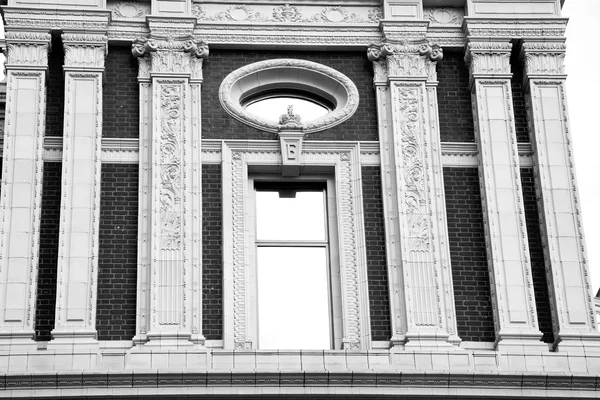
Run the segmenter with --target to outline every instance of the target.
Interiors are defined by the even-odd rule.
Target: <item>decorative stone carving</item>
[[[430,21],[432,25],[461,25],[463,20],[464,15],[464,11],[460,8],[448,7],[440,7],[438,8],[424,8],[424,17]]]
[[[249,262],[248,235],[246,221],[247,215],[247,164],[277,167],[281,162],[281,154],[276,144],[266,144],[253,148],[233,142],[229,143],[225,142],[223,150],[223,171],[224,199],[223,210],[224,248],[230,249],[224,253],[224,348],[237,349],[252,349],[255,343],[251,333],[257,328],[252,326],[250,303],[250,287]],[[342,295],[343,331],[343,348],[350,350],[364,350],[370,347],[370,333],[367,290],[366,285],[366,255],[361,251],[363,226],[360,186],[360,156],[357,144],[343,144],[334,146],[305,144],[303,155],[305,164],[319,166],[335,166],[336,176],[336,201],[338,209],[344,209],[347,217],[338,219],[339,245],[339,264]]]
[[[564,63],[565,57],[566,47],[565,43],[547,42],[534,42],[524,41],[522,47],[522,56],[525,60],[525,71],[528,77],[546,76],[565,75],[565,67]]]
[[[512,43],[508,42],[468,42],[465,61],[470,67],[471,77],[482,75],[505,75],[510,74],[510,59]]]
[[[48,64],[48,54],[51,48],[50,43],[51,35],[46,32],[21,32],[9,31],[5,33],[6,49],[5,53],[7,57],[6,64],[7,69],[19,66],[28,66],[30,67],[37,66],[41,68],[47,68]]]
[[[316,8],[312,6],[297,7],[286,3],[280,6],[272,8],[269,13],[261,4],[253,7],[243,4],[233,5],[222,11],[218,11],[211,16],[208,14],[207,7],[197,4],[192,7],[192,14],[199,20],[204,21],[227,22],[263,22],[267,23],[280,22],[299,24],[363,24],[367,23],[371,24],[378,23],[382,18],[382,12],[380,7],[372,8],[368,10],[362,7],[353,7],[331,6],[322,8],[317,12],[309,13]],[[263,11],[257,11],[257,8]]]
[[[273,59],[250,64],[234,71],[222,81],[219,91],[219,97],[222,105],[226,112],[240,121],[256,128],[275,133],[279,131],[279,124],[275,121],[268,121],[249,112],[240,104],[240,96],[250,88],[260,91],[259,81],[255,78],[260,75],[269,80],[269,76],[278,70],[286,72],[293,71],[298,71],[295,78],[288,81],[286,79],[275,82],[278,87],[285,89],[306,87],[308,91],[314,90],[314,82],[321,82],[319,90],[324,91],[332,97],[336,98],[336,109],[320,118],[305,122],[301,125],[306,134],[330,128],[350,118],[357,108],[359,100],[357,88],[349,78],[337,71],[324,65],[304,60],[288,59]],[[242,89],[239,82],[246,82]],[[234,92],[231,88],[237,88]]]
[[[188,35],[188,36],[175,39],[171,37],[167,38],[139,38],[135,39],[132,45],[132,54],[136,57],[141,57],[148,56],[150,60],[149,64],[151,73],[178,74],[188,74],[195,78],[201,79],[202,73],[202,60],[207,58],[209,53],[208,45],[201,39]]]
[[[99,34],[83,34],[63,33],[62,37],[65,54],[65,68],[80,69],[84,68],[87,70],[94,68],[99,69],[104,69],[104,62],[108,49],[108,39],[106,35]]]
[[[210,20],[217,21],[233,21],[242,22],[240,21],[249,22],[262,22],[268,20],[268,17],[264,16],[260,12],[255,12],[252,8],[245,5],[235,5],[228,8],[223,12],[218,13],[214,16],[210,18]]]
[[[290,4],[286,4],[279,7],[273,8],[273,20],[279,22],[284,22],[288,23],[301,22],[302,20],[302,12],[296,7],[288,5]]]
[[[369,61],[377,61],[381,58],[385,58],[387,62],[388,76],[428,76],[430,73],[430,66],[429,61],[437,62],[443,58],[443,50],[436,44],[431,44],[427,41],[423,39],[417,41],[411,42],[407,40],[397,41],[393,42],[386,40],[380,45],[373,44],[368,47],[367,54]]]
[[[112,15],[113,19],[119,19],[134,20],[138,19],[142,20],[145,16],[150,14],[150,8],[148,4],[143,3],[139,2],[127,1],[120,1],[115,3],[109,3],[108,8],[112,11]]]

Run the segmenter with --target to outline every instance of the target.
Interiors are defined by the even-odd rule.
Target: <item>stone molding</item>
[[[259,395],[322,394],[353,395],[360,388],[361,395],[388,396],[395,399],[401,394],[431,396],[432,390],[439,396],[451,397],[459,391],[463,397],[478,397],[482,392],[494,393],[501,389],[505,395],[517,398],[595,398],[600,391],[597,378],[598,355],[566,354],[548,352],[524,353],[466,350],[455,352],[429,351],[408,351],[392,352],[388,350],[354,351],[299,351],[165,350],[142,351],[128,346],[123,348],[106,348],[96,352],[59,353],[48,350],[12,353],[10,361],[8,353],[0,354],[0,361],[5,378],[0,383],[0,388],[6,396],[36,397],[42,389],[45,394],[80,397],[82,389],[90,396],[114,395],[117,390],[120,395],[138,395],[142,391],[174,396],[212,394],[218,388],[221,394],[239,395],[239,390]]]
[[[250,262],[246,229],[248,186],[247,165],[276,166],[281,164],[282,158],[278,141],[250,143],[245,141],[223,141],[222,146],[223,218],[224,312],[224,346],[229,349],[248,350],[256,348],[252,334],[254,330],[248,309],[250,286],[247,269]],[[362,214],[362,189],[360,183],[360,158],[358,143],[338,143],[334,146],[329,143],[307,141],[303,145],[303,166],[335,166],[336,208],[347,210],[351,218],[338,218],[339,244],[339,269],[341,282],[343,326],[342,343],[345,350],[362,350],[370,348],[370,324],[368,294],[366,283],[366,255],[364,251],[364,230]]]
[[[103,71],[105,60],[108,50],[108,37],[104,34],[78,33],[66,32],[61,35],[65,52],[64,67],[65,71],[72,70],[84,70],[88,71],[93,70]]]
[[[349,119],[359,106],[359,97],[358,90],[352,81],[347,77],[334,69],[318,63],[297,59],[272,59],[249,64],[232,72],[223,79],[219,89],[219,99],[223,108],[229,115],[246,124],[262,130],[275,133],[280,131],[281,123],[268,121],[247,111],[240,103],[240,97],[252,90],[260,90],[261,85],[271,88],[274,86],[285,89],[290,87],[323,92],[327,97],[336,99],[336,108],[322,117],[299,124],[305,134],[309,134],[333,127]],[[285,77],[278,80],[277,76],[280,71]],[[319,82],[319,86],[315,86],[314,82]]]
[[[40,69],[47,70],[48,66],[48,57],[51,47],[50,41],[51,37],[47,30],[42,30],[38,31],[6,31],[5,38],[6,47],[5,54],[7,58],[5,65],[7,70],[16,69]]]
[[[369,61],[375,62],[384,59],[387,63],[387,77],[392,78],[417,77],[428,78],[435,81],[435,63],[443,58],[443,51],[439,45],[430,43],[425,39],[421,39],[413,41],[404,40],[394,41],[386,40],[380,45],[373,44],[368,47],[367,54]],[[376,67],[376,77],[377,81],[382,81],[386,79],[383,76],[385,69],[380,64]]]
[[[566,77],[565,65],[564,64],[566,52],[566,44],[563,42],[536,42],[525,40],[522,45],[521,56],[525,61],[525,75],[526,79],[549,77],[555,79],[561,77]]]
[[[560,38],[564,38],[568,19],[566,18],[556,17],[539,19],[529,18],[476,18],[466,16],[463,22],[463,28],[466,37],[485,38],[498,38],[499,41],[508,40],[512,38],[547,38],[551,37]]]
[[[121,138],[102,138],[102,163],[113,163],[132,164],[139,163],[139,139]],[[441,142],[441,148],[444,167],[478,167],[477,157],[478,151],[475,143],[449,142]],[[202,140],[202,164],[216,164],[221,162],[221,154],[222,140],[214,139]],[[60,162],[62,158],[62,137],[45,137],[44,144],[44,162]],[[362,165],[380,165],[380,155],[379,142],[357,142],[360,146]],[[530,143],[518,143],[519,163],[520,167],[533,167],[532,155],[533,151]],[[0,155],[2,155],[2,150],[0,145]]]
[[[36,7],[11,7],[3,6],[5,26],[7,30],[16,29],[74,30],[83,31],[89,30],[94,31],[106,32],[109,28],[110,14],[110,10],[99,10],[53,9],[43,9]]]
[[[512,43],[508,42],[496,42],[486,41],[488,42],[468,41],[465,57],[465,61],[469,68],[471,80],[480,77],[511,77],[510,59]]]
[[[198,81],[202,81],[202,70],[203,60],[207,58],[209,53],[208,46],[205,41],[190,34],[177,37],[170,36],[168,37],[157,37],[152,35],[148,38],[141,37],[134,40],[132,46],[132,55],[139,58],[139,79],[148,79],[151,75],[174,76],[179,76],[183,75],[188,76],[192,79]]]
[[[339,5],[333,6],[296,5],[284,4],[275,6],[264,4],[251,5],[226,3],[222,4],[197,4],[192,5],[192,14],[197,18],[199,23],[223,22],[234,23],[274,23],[297,24],[378,24],[383,17],[381,7],[367,6],[343,6]]]

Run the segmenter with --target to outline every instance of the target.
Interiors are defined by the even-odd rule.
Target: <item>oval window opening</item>
[[[242,101],[242,105],[251,113],[266,120],[277,122],[282,114],[287,113],[288,106],[292,106],[295,114],[300,116],[303,121],[309,121],[314,120],[323,116],[335,109],[335,105],[325,99],[301,92],[281,91],[273,91],[266,93],[261,93],[248,97]]]

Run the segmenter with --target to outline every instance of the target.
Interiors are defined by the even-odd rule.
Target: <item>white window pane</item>
[[[260,349],[331,349],[331,324],[329,314],[329,295],[327,273],[327,248],[289,247],[259,247],[257,251],[258,309],[258,345]]]
[[[256,191],[257,235],[257,240],[325,240],[324,191],[317,191],[313,192],[303,191],[296,192],[294,198],[280,197],[277,191]]]
[[[279,122],[279,117],[283,114],[287,114],[289,105],[293,106],[294,114],[299,115],[303,122],[313,120],[326,115],[330,110],[309,100],[290,97],[274,97],[260,100],[246,106],[248,111],[262,118],[275,122]]]

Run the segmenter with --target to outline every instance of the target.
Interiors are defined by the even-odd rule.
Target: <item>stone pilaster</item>
[[[389,273],[392,328],[392,346],[404,346],[408,348],[451,348],[451,344],[459,342],[456,330],[454,301],[447,232],[437,108],[435,65],[442,57],[442,49],[422,39],[406,39],[402,37],[388,38],[382,45],[369,47],[368,56],[374,65],[381,149],[383,200],[385,219],[387,259]]]
[[[565,44],[561,39],[555,41],[543,40],[527,40],[523,43],[522,54],[525,60],[525,75],[530,128],[530,140],[534,149],[534,166],[539,213],[542,226],[546,272],[549,284],[555,341],[559,351],[570,351],[581,352],[600,351],[600,334],[597,329],[594,313],[594,294],[592,290],[584,243],[584,239],[576,185],[569,128],[567,120],[566,77],[564,70]]]
[[[102,111],[102,83],[107,45],[107,37],[104,33],[78,32],[66,32],[62,34],[65,57],[64,69],[65,81],[65,98],[60,225],[55,328],[52,332],[53,339],[49,346],[58,348],[76,345],[95,346],[97,337],[95,316],[97,289],[101,162]]]
[[[539,329],[535,304],[522,192],[511,88],[510,57],[512,45],[509,41],[471,40],[467,48],[466,60],[470,67],[471,82],[476,139],[479,153],[479,168],[481,191],[483,204],[488,261],[496,335],[496,346],[498,350],[514,348],[521,350],[525,347],[539,346],[538,351],[546,348],[540,341],[542,334]]]
[[[0,349],[7,349],[18,345],[35,349],[35,308],[37,284],[43,166],[43,141],[45,129],[46,95],[46,77],[48,66],[48,53],[50,49],[50,35],[47,30],[35,31],[28,29],[27,32],[17,31],[6,31],[6,73],[7,77],[6,120],[4,141],[0,207],[0,219],[2,223],[0,234]]]
[[[208,56],[208,46],[191,35],[195,20],[181,21],[177,32],[169,34],[167,20],[155,19],[151,23],[151,37],[135,39],[132,49],[133,55],[139,57],[140,105],[141,114],[140,139],[140,223],[138,289],[137,343],[147,346],[173,347],[203,345],[202,324],[201,209],[201,166],[200,97],[203,59]],[[187,35],[181,35],[185,26],[189,27]]]

